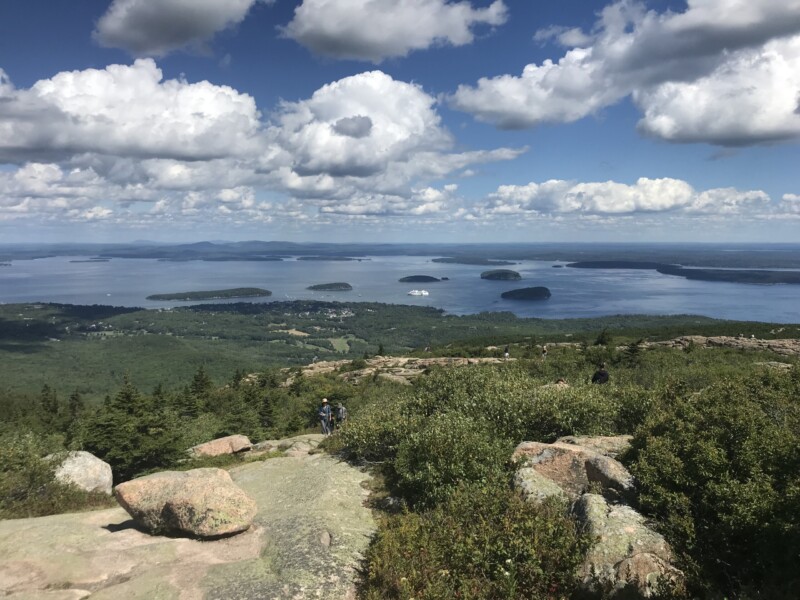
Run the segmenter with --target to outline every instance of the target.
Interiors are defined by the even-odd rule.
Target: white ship
[[[430,293],[426,290],[415,290],[408,291],[408,295],[415,296],[428,296],[429,294]]]

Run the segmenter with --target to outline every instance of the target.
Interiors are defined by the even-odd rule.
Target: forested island
[[[522,288],[508,291],[501,294],[501,297],[505,299],[520,300],[534,300],[534,301],[550,299],[551,295],[550,291],[547,287],[539,286],[534,287]]]
[[[641,261],[581,261],[565,265],[573,268],[596,269],[627,269],[654,270],[661,274],[678,276],[693,280],[757,284],[800,284],[800,271],[779,271],[767,270],[687,268],[680,265]]]
[[[450,264],[476,265],[483,266],[503,266],[517,264],[511,261],[490,259],[486,258],[461,256],[463,257],[444,257],[432,259],[432,262]]]
[[[71,263],[103,263],[110,262],[110,259],[106,258],[92,258],[88,259],[78,259],[68,261]]]
[[[259,288],[231,288],[233,289],[183,292],[151,295],[146,297],[147,300],[172,301],[197,301],[239,298],[266,297],[271,296],[272,292],[268,290]]]
[[[507,269],[497,269],[495,270],[485,271],[481,273],[480,277],[487,280],[510,281],[521,280],[522,278],[518,272]]]
[[[353,289],[351,284],[344,282],[336,282],[332,283],[329,283],[312,285],[307,288],[308,290],[317,291],[350,291]]]
[[[405,283],[426,283],[437,282],[441,281],[440,279],[432,276],[422,275],[413,275],[401,278],[397,281]]]

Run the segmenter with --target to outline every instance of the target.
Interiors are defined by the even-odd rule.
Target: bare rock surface
[[[343,370],[339,376],[347,381],[356,382],[373,375],[401,383],[408,383],[415,378],[424,373],[426,369],[439,366],[446,367],[485,364],[499,364],[507,361],[501,358],[430,357],[428,358],[376,356],[365,360],[366,367],[355,370]],[[320,361],[304,366],[301,373],[306,377],[335,372],[346,369],[352,364],[352,360],[341,360],[337,361]],[[293,377],[289,377],[283,385],[288,386],[293,382]]]
[[[623,453],[630,448],[633,435],[620,435],[618,436],[565,436],[556,440],[557,443],[571,444],[592,450],[600,454],[614,458]]]
[[[251,452],[254,454],[265,453],[277,451],[284,452],[286,456],[301,457],[306,455],[315,450],[318,446],[326,437],[322,434],[307,434],[279,440],[266,440],[253,445]]]
[[[210,457],[227,454],[232,454],[248,450],[252,447],[251,441],[245,435],[233,435],[220,438],[192,447],[189,451],[193,456],[206,456]]]
[[[589,488],[590,483],[595,482],[615,498],[629,494],[633,488],[633,478],[624,466],[614,459],[599,453],[587,447],[561,442],[550,444],[535,442],[523,442],[516,447],[511,459],[520,464],[522,468],[530,468],[555,484],[567,494],[571,500],[575,500]]]
[[[669,546],[662,536],[648,527],[642,515],[626,505],[609,505],[601,495],[585,494],[576,502],[575,515],[597,542],[589,551],[579,573],[585,587],[590,591],[600,587],[607,588],[613,593],[626,592],[629,596],[648,598],[656,592],[659,579],[678,579],[682,574],[671,565],[672,554]]]
[[[56,479],[65,483],[70,483],[87,492],[99,492],[111,495],[113,482],[112,470],[110,465],[88,452],[82,451],[68,452],[55,472]],[[58,455],[49,455],[48,459],[54,458]]]
[[[235,484],[226,470],[215,468],[202,468],[186,471],[166,471],[138,478],[118,485],[114,492],[118,501],[141,527],[155,533],[172,533],[206,538],[238,533],[249,528],[256,513],[257,508],[254,500]]]
[[[81,600],[90,596],[92,600],[245,600],[311,598],[327,600],[354,598],[354,572],[376,526],[370,510],[364,507],[368,475],[325,454],[278,458],[243,465],[231,471],[232,479],[257,502],[259,510],[250,529],[238,535],[210,541],[153,535],[140,531],[122,508],[38,518],[0,521],[0,597],[16,600]]]
[[[783,356],[793,356],[800,355],[800,339],[763,339],[747,337],[721,336],[685,336],[661,342],[654,342],[644,343],[645,347],[656,346],[663,346],[682,349],[690,346],[701,347],[724,347],[736,349],[770,351]]]

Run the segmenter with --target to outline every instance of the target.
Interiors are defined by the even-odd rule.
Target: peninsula
[[[573,268],[596,269],[629,269],[654,270],[661,274],[678,276],[693,280],[739,283],[760,284],[800,284],[800,271],[786,271],[743,269],[723,269],[687,268],[680,265],[651,262],[629,261],[582,261],[565,265]]]
[[[201,291],[196,291],[150,295],[146,297],[147,300],[172,301],[198,301],[239,298],[266,297],[273,295],[271,291],[259,288],[232,288],[232,289]]]
[[[507,269],[497,269],[493,270],[485,271],[480,274],[481,279],[503,281],[513,281],[522,279],[521,275],[515,271]]]

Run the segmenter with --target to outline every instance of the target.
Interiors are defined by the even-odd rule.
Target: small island
[[[354,288],[348,283],[344,282],[336,282],[332,283],[329,283],[312,285],[307,288],[308,290],[317,291],[350,291]]]
[[[481,279],[501,281],[514,281],[522,279],[521,275],[515,271],[507,269],[497,269],[495,270],[485,271],[480,274]]]
[[[0,267],[10,267],[12,266],[11,263],[7,262],[0,262]]]
[[[550,266],[552,266],[552,268],[563,268],[564,266],[565,265],[555,264]]]
[[[432,262],[440,263],[453,264],[475,265],[486,266],[504,266],[517,264],[515,262],[475,257],[445,257],[441,258],[436,258],[432,259]]]
[[[147,300],[187,301],[212,300],[238,298],[267,297],[272,295],[271,291],[259,288],[233,288],[231,289],[204,291],[197,291],[151,295],[146,297]]]
[[[433,276],[423,275],[414,275],[410,276],[404,277],[398,280],[399,282],[408,283],[425,283],[438,282],[441,280]]]
[[[532,301],[545,300],[551,298],[551,292],[547,287],[537,286],[512,290],[502,293],[501,297],[505,299],[518,300],[528,300]]]
[[[106,258],[91,258],[87,259],[78,259],[68,261],[71,263],[103,263],[110,262],[110,259]]]

